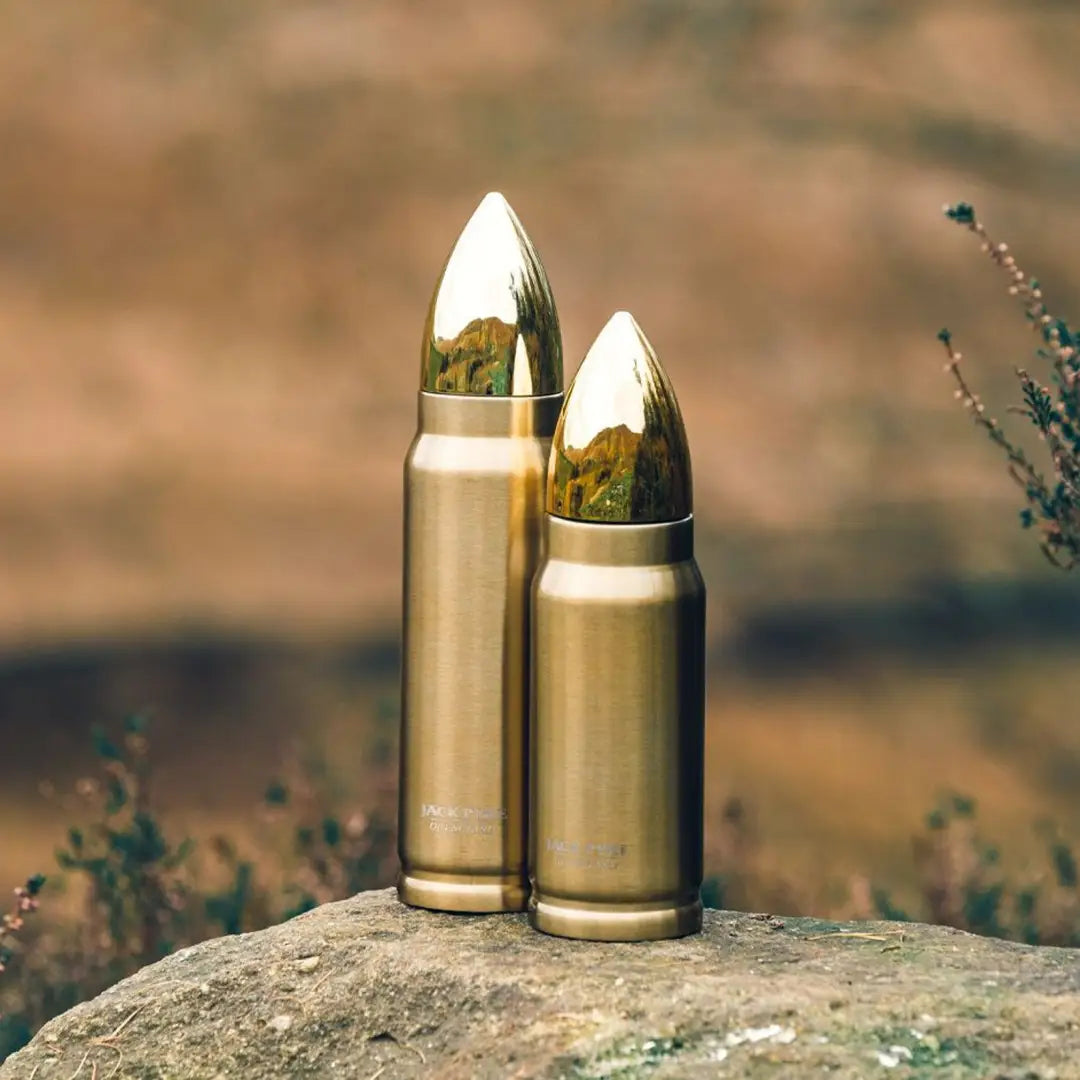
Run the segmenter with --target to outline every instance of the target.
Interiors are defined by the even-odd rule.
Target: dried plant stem
[[[1004,450],[1010,463],[1010,474],[1019,485],[1026,489],[1030,484],[1046,491],[1047,487],[1043,477],[1027,458],[1023,451],[1009,440],[997,419],[987,415],[985,407],[980,397],[968,384],[961,370],[962,354],[954,350],[950,337],[941,337],[949,359],[946,368],[956,380],[958,387],[956,396],[970,412],[975,423],[985,431],[992,440]]]
[[[1023,392],[1024,406],[1010,408],[1036,426],[1040,440],[1047,445],[1053,469],[1053,478],[1046,478],[1006,434],[998,420],[987,415],[983,402],[967,381],[960,368],[961,354],[953,348],[951,332],[943,329],[938,335],[948,354],[946,369],[957,382],[956,394],[975,421],[1006,454],[1012,479],[1024,490],[1029,506],[1020,515],[1025,528],[1037,524],[1042,535],[1041,549],[1054,566],[1068,571],[1080,562],[1080,338],[1071,331],[1067,323],[1049,312],[1039,282],[1025,274],[1005,243],[995,243],[968,203],[945,207],[946,216],[967,228],[980,240],[982,250],[1009,278],[1009,293],[1021,299],[1027,321],[1043,342],[1036,353],[1053,367],[1055,388],[1044,386],[1020,366],[1015,371]]]

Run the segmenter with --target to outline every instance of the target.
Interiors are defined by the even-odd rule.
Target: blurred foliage
[[[124,723],[117,739],[103,729],[93,730],[98,775],[81,780],[76,788],[87,808],[87,822],[71,827],[57,857],[61,873],[45,896],[82,886],[82,916],[72,922],[59,917],[24,924],[23,915],[36,910],[45,879],[37,875],[15,892],[15,908],[0,925],[0,1060],[24,1045],[44,1022],[166,954],[214,936],[244,932],[270,926],[326,902],[389,883],[393,872],[393,828],[380,814],[354,811],[319,757],[298,760],[289,779],[275,778],[266,785],[258,816],[264,834],[248,855],[235,840],[220,835],[209,842],[209,862],[190,839],[170,836],[152,799],[150,748],[147,719],[133,716]],[[1042,865],[1012,877],[1004,871],[1000,851],[979,835],[974,799],[950,794],[931,811],[912,848],[921,884],[919,908],[908,912],[893,902],[888,891],[855,879],[849,883],[847,917],[911,918],[1035,944],[1080,946],[1080,873],[1073,848],[1050,823],[1037,826],[1045,856]],[[771,862],[744,801],[731,797],[725,805],[717,851],[720,872],[704,881],[702,896],[706,906],[750,910],[765,903],[769,910],[795,914],[806,909],[799,887]]]
[[[353,810],[338,793],[324,764],[313,757],[298,764],[294,782],[276,779],[267,786],[259,814],[264,833],[257,851],[248,857],[231,837],[217,836],[209,843],[209,863],[191,839],[170,837],[151,797],[151,763],[147,719],[137,716],[126,719],[117,739],[100,727],[93,730],[98,775],[80,780],[76,790],[86,807],[88,821],[71,827],[56,857],[61,873],[54,890],[82,889],[81,917],[24,928],[21,915],[36,909],[44,878],[36,876],[17,892],[15,910],[0,927],[0,1061],[24,1044],[45,1021],[175,950],[215,936],[259,929],[285,920],[325,902],[389,882],[393,865],[393,829],[381,815]]]
[[[918,921],[954,927],[978,934],[1020,941],[1030,944],[1080,947],[1080,871],[1074,849],[1052,822],[1040,822],[1036,829],[1043,860],[1017,875],[1006,874],[999,847],[984,840],[977,829],[976,800],[962,794],[949,794],[927,814],[924,831],[913,839],[914,862],[919,879],[919,907],[910,911],[895,903],[887,889],[867,885],[859,877],[850,882],[848,902],[836,914],[841,917]],[[730,800],[724,814],[721,872],[706,879],[701,892],[705,907],[752,910],[746,899],[772,898],[767,910],[793,914],[803,911],[795,885],[769,870],[740,800]]]
[[[1043,860],[1016,877],[1004,872],[1000,848],[984,840],[978,831],[975,799],[955,794],[946,797],[927,815],[924,832],[913,840],[914,854],[921,881],[922,907],[912,914],[896,906],[883,888],[874,890],[873,898],[877,914],[883,918],[903,920],[912,919],[956,927],[973,933],[1045,945],[1080,947],[1080,896],[1077,861],[1072,846],[1051,822],[1037,825]]]

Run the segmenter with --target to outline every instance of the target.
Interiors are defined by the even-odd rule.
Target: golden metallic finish
[[[703,829],[705,587],[692,553],[693,518],[675,523],[615,526],[548,518],[548,551],[535,588],[535,708],[532,739],[531,920],[536,929],[561,936],[598,940],[646,940],[679,936],[700,930]]]
[[[571,386],[555,435],[546,501],[547,512],[567,519],[617,523],[644,523],[682,520],[692,512],[692,489],[689,452],[681,415],[672,387],[650,343],[630,313],[618,312],[611,318],[589,350]]]
[[[523,910],[527,901],[527,738],[530,654],[530,588],[540,553],[544,486],[551,440],[563,398],[559,391],[529,397],[528,385],[561,391],[561,354],[557,319],[543,273],[516,219],[500,196],[487,196],[465,231],[437,289],[428,326],[444,327],[443,310],[453,313],[460,329],[503,315],[518,344],[513,365],[460,363],[464,344],[442,374],[467,372],[470,386],[493,386],[508,378],[509,390],[482,397],[479,392],[419,393],[419,428],[405,462],[403,709],[399,809],[400,898],[408,904],[442,910],[473,912]],[[508,296],[486,287],[497,280],[507,286],[524,265],[538,278],[519,297],[524,322],[497,305]]]
[[[551,438],[562,398],[478,398],[420,394],[420,430],[407,458],[405,509],[404,650],[399,843],[401,900],[412,905],[451,911],[522,911],[527,899],[527,809],[526,805],[530,590],[540,551],[543,485]]]
[[[534,589],[534,708],[531,739],[530,920],[537,929],[560,936],[615,941],[666,938],[696,932],[701,926],[705,669],[705,587],[693,555],[693,519],[642,524],[570,520],[550,514],[546,517],[547,547]],[[657,365],[656,376],[635,381],[642,399],[662,385],[667,429],[645,428],[657,445],[686,448],[686,441],[673,396]],[[579,407],[583,416],[602,416],[613,395],[605,383],[578,378],[574,391],[588,394]],[[665,489],[690,502],[689,468]],[[634,413],[628,393],[618,400],[622,416]],[[569,396],[560,421],[561,432],[571,427]],[[674,470],[689,464],[686,455],[670,459]]]
[[[448,259],[434,293],[425,326],[421,359],[421,389],[431,392],[486,396],[544,396],[563,392],[561,333],[548,279],[538,255],[514,211],[500,193],[489,193],[481,202],[461,234]]]

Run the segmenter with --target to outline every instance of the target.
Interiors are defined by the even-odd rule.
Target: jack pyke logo
[[[421,818],[428,820],[428,831],[437,832],[476,835],[492,835],[507,821],[508,813],[504,807],[480,807],[424,803],[421,806]]]

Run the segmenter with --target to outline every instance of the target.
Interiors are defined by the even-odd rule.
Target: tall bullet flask
[[[561,339],[557,315],[545,271],[518,218],[500,194],[486,195],[455,244],[433,295],[422,342],[418,431],[405,461],[403,702],[399,810],[400,899],[411,905],[447,911],[478,912],[523,910],[527,902],[527,740],[530,644],[530,589],[540,551],[545,477],[551,441],[563,399]]]
[[[566,937],[614,941],[645,940],[680,936],[700,930],[703,820],[705,587],[694,558],[690,459],[684,427],[675,395],[652,347],[630,314],[614,314],[590,349],[570,389],[554,437],[547,484],[547,549],[535,585],[535,712],[532,735],[531,923],[539,930]]]

